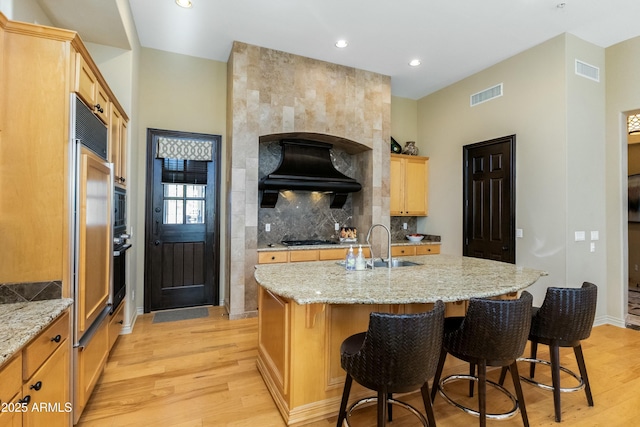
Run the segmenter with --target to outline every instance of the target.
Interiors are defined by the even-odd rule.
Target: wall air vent
[[[503,95],[503,84],[501,83],[497,85],[474,94],[470,98],[470,105],[472,107]]]
[[[594,81],[599,82],[599,68],[576,59],[575,64],[575,74],[589,79]]]

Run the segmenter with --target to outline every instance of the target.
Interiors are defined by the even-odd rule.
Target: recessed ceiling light
[[[192,6],[192,2],[189,0],[175,0],[176,4],[181,7],[186,8],[191,8]]]
[[[418,59],[414,59],[409,62],[409,64],[410,66],[415,67],[420,65],[421,63],[422,62]]]
[[[338,40],[335,44],[336,47],[340,48],[344,48],[348,46],[348,42],[345,40]]]

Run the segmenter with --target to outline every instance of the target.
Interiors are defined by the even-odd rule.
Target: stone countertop
[[[347,248],[354,245],[354,249],[361,245],[364,247],[367,246],[365,242],[346,242],[342,243],[319,245],[308,245],[288,246],[278,243],[270,245],[272,246],[267,245],[258,247],[257,252],[271,251],[301,250],[326,249],[332,249]],[[428,241],[423,239],[421,242],[412,242],[408,240],[396,241],[392,241],[392,246],[405,246],[428,245],[440,245],[441,241]]]
[[[45,300],[41,301],[6,304],[0,304],[0,367],[9,359],[42,331],[67,308],[72,305],[73,299],[64,298],[62,299]]]
[[[290,299],[300,304],[326,303],[331,304],[395,304],[430,303],[440,299],[446,302],[466,300],[473,297],[488,297],[506,294],[522,290],[536,282],[538,278],[548,274],[543,271],[490,260],[458,256],[437,254],[402,258],[422,265],[407,267],[383,268],[361,271],[347,271],[335,261],[323,261],[257,265],[254,274],[258,284],[277,295]]]

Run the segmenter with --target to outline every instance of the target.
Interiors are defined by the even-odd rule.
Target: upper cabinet
[[[120,112],[119,137],[122,142],[128,119],[79,37],[72,31],[8,20],[0,12],[0,131],[0,227],[3,243],[0,247],[0,283],[16,283],[62,281],[64,296],[70,293],[70,252],[72,221],[70,194],[72,153],[70,135],[71,93],[76,91],[108,127],[112,106]],[[98,103],[102,112],[97,111]]]
[[[95,73],[88,61],[81,55],[77,55],[76,70],[76,75],[75,90],[82,99],[104,123],[109,123],[109,97],[97,78]]]
[[[391,154],[390,169],[390,216],[428,216],[428,157],[402,155],[398,154]]]
[[[114,168],[114,183],[118,186],[126,188],[126,164],[127,142],[127,122],[123,113],[118,108],[117,104],[111,103],[110,112],[111,110],[109,137],[109,144],[110,160],[113,164]]]

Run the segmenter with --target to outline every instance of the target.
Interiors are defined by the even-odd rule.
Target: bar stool
[[[424,426],[436,427],[435,420],[429,394],[428,379],[434,375],[442,344],[444,317],[444,303],[438,300],[431,311],[415,314],[403,314],[371,313],[367,332],[353,335],[344,340],[341,346],[341,366],[347,373],[336,427],[341,427],[345,421],[349,426],[349,418],[355,409],[364,404],[377,401],[377,426],[384,427],[388,411],[393,403],[403,407],[418,417]],[[392,398],[393,393],[411,392],[420,389],[425,407],[427,419],[415,408],[408,404]],[[353,380],[369,389],[377,391],[377,397],[371,397],[358,400],[346,409]]]
[[[556,422],[561,422],[561,409],[560,392],[574,392],[584,389],[589,407],[594,405],[581,345],[581,341],[589,337],[595,317],[597,301],[597,286],[588,282],[584,282],[581,288],[564,288],[552,287],[548,288],[542,306],[533,310],[531,329],[529,335],[531,343],[531,357],[519,359],[530,363],[530,373],[529,378],[523,376],[521,379],[544,389],[553,391],[555,416]],[[579,367],[580,376],[560,364],[559,347],[572,347]],[[536,364],[551,365],[552,385],[544,384],[533,380]],[[560,384],[560,371],[567,373],[579,382],[578,386],[562,388]],[[537,347],[539,343],[548,345],[550,350],[550,361],[537,359]],[[505,373],[503,369],[501,380]]]
[[[517,369],[516,361],[524,351],[531,322],[532,295],[524,290],[519,299],[510,300],[470,299],[467,313],[464,318],[446,318],[445,329],[441,354],[434,380],[431,396],[434,401],[436,389],[451,404],[469,414],[479,417],[480,427],[486,426],[486,419],[505,419],[513,417],[520,411],[524,426],[529,426],[523,394]],[[476,381],[478,384],[478,412],[460,404],[447,395],[446,384],[459,379],[470,380],[469,396],[473,396],[473,388]],[[510,398],[513,408],[507,412],[498,414],[486,412],[486,388],[487,384],[494,387]],[[510,366],[517,399],[510,392],[500,385],[486,378],[486,366]],[[447,353],[470,364],[470,375],[452,375],[440,380]]]

